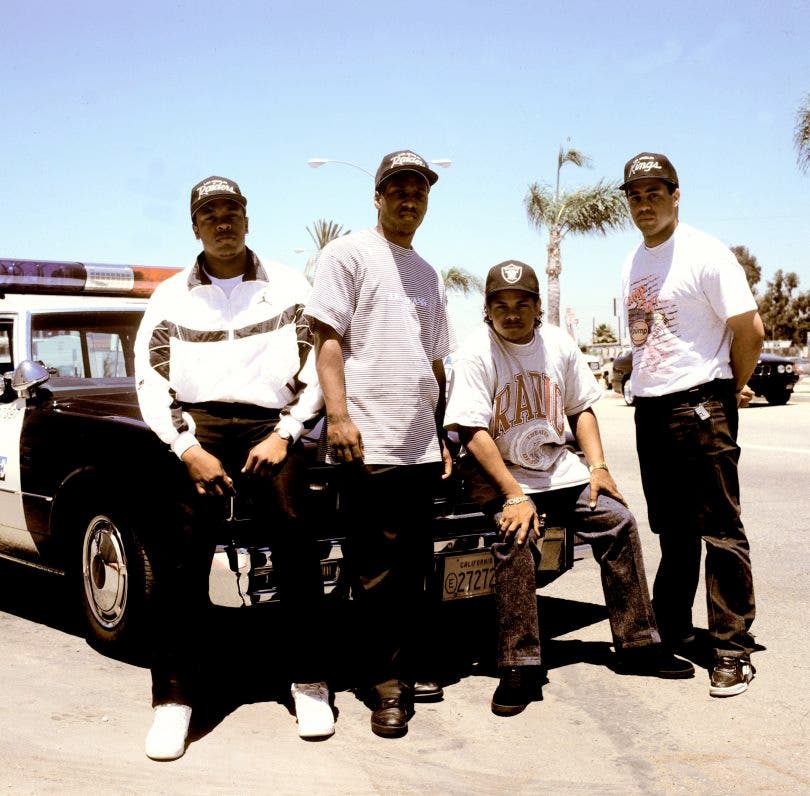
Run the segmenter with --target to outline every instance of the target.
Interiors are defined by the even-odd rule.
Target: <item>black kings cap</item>
[[[665,155],[656,153],[642,152],[627,162],[624,168],[624,182],[618,187],[622,190],[626,190],[628,185],[635,181],[645,179],[659,179],[678,187],[679,185],[677,173],[673,165]]]

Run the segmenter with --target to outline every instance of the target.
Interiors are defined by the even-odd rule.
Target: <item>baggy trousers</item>
[[[540,514],[546,514],[546,525],[564,527],[576,532],[583,541],[588,542],[598,563],[613,641],[617,651],[648,646],[661,642],[651,604],[636,522],[631,512],[614,498],[600,494],[595,509],[590,508],[590,488],[587,484],[530,495]],[[494,586],[499,626],[497,664],[502,668],[542,664],[535,579],[536,561],[532,543],[519,546],[510,541],[492,544],[495,567]],[[503,500],[479,470],[467,467],[466,472],[471,495],[480,502],[484,511],[495,519]]]
[[[427,645],[422,637],[428,626],[426,580],[433,567],[433,542],[432,531],[433,499],[441,472],[441,463],[404,466],[349,464],[336,466],[340,495],[342,523],[346,531],[345,562],[360,617],[362,674],[365,685],[375,687],[380,697],[395,694],[404,686],[411,685],[424,663],[423,651]]]
[[[317,628],[322,618],[323,588],[318,552],[313,530],[304,513],[308,482],[302,444],[289,445],[287,458],[267,476],[240,474],[250,449],[272,432],[279,416],[276,410],[237,404],[208,404],[185,407],[196,423],[196,437],[205,450],[219,458],[234,484],[239,501],[249,505],[259,535],[270,544],[281,605],[280,625],[266,628],[275,648],[273,654],[293,682],[310,682],[324,679],[324,656],[318,640],[324,636]],[[211,640],[205,640],[209,574],[217,533],[222,533],[222,520],[229,515],[229,499],[198,495],[187,473],[181,481],[180,495],[167,500],[167,529],[155,545],[154,562],[156,584],[151,621],[154,639],[151,665],[153,705],[171,702],[193,704],[199,665]]]
[[[653,587],[653,603],[666,641],[676,642],[692,635],[692,608],[699,580],[702,540],[706,546],[705,575],[709,632],[717,654],[741,657],[748,654],[756,647],[749,630],[756,614],[749,544],[740,516],[738,465],[740,449],[737,443],[738,413],[733,380],[717,380],[694,390],[658,398],[636,399],[635,421],[637,447],[651,530],[659,535],[662,557]],[[703,406],[708,417],[701,417],[697,407]]]

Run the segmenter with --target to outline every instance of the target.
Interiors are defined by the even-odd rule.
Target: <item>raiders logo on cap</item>
[[[530,266],[519,261],[509,260],[494,266],[489,270],[486,281],[485,292],[487,299],[493,294],[503,290],[513,289],[520,290],[539,296],[539,283],[534,269]]]

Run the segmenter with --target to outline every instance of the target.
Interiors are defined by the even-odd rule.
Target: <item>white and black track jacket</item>
[[[302,314],[311,287],[302,274],[276,262],[263,262],[248,249],[250,268],[228,297],[222,289],[212,284],[203,268],[204,254],[191,266],[160,284],[150,299],[135,343],[135,368],[139,405],[145,421],[178,456],[197,443],[193,420],[182,406],[211,401],[249,404],[281,410],[278,427],[299,439],[305,422],[313,418],[323,406],[323,396],[317,379],[311,331]]]

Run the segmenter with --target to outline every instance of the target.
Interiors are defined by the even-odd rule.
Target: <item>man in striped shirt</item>
[[[443,359],[453,348],[442,278],[412,249],[411,242],[427,211],[429,191],[438,178],[421,157],[409,150],[385,155],[376,174],[374,200],[378,215],[376,227],[333,240],[319,255],[312,296],[305,310],[315,332],[317,370],[327,410],[326,461],[335,464],[348,536],[345,549],[365,633],[363,657],[372,710],[372,731],[384,737],[399,737],[407,732],[416,662],[416,636],[423,624],[425,579],[432,565],[431,509],[437,481],[450,475],[451,458],[437,429],[442,429],[445,394]]]

